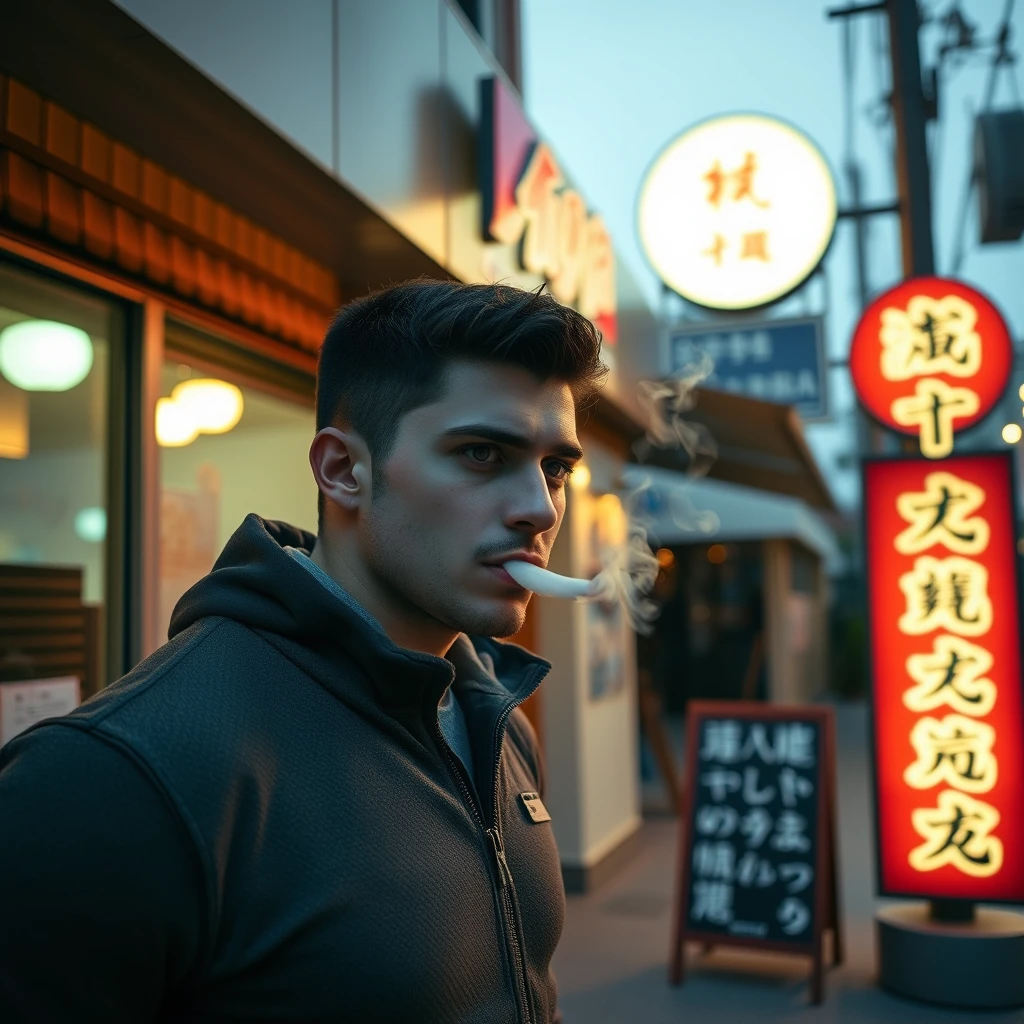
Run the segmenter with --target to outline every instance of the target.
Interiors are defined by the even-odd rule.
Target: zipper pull
[[[500,834],[497,828],[490,828],[485,831],[491,841],[495,856],[496,864],[499,870],[499,874],[502,886],[505,885],[508,869],[504,854],[503,846]]]

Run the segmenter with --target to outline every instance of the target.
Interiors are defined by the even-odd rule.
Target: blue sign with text
[[[714,327],[710,325],[672,330],[670,337],[670,373],[675,373],[699,362],[702,352],[714,362],[713,372],[705,382],[707,387],[737,393],[764,400],[794,405],[805,421],[825,419],[828,415],[826,365],[824,354],[822,317],[810,317],[801,319]]]

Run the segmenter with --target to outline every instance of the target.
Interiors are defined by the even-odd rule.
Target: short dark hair
[[[381,485],[380,471],[393,450],[401,419],[409,412],[443,397],[444,371],[453,360],[462,359],[514,364],[533,372],[540,381],[557,380],[569,385],[578,412],[594,402],[610,370],[600,359],[601,334],[585,316],[558,302],[541,288],[529,291],[502,284],[474,284],[420,279],[384,289],[345,305],[332,320],[319,354],[316,393],[316,430],[339,425],[360,434],[372,453],[374,490]],[[320,495],[321,526],[324,500]]]

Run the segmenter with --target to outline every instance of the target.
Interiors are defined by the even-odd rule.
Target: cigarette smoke
[[[713,371],[714,363],[706,353],[701,353],[698,363],[684,367],[666,380],[638,382],[637,394],[645,419],[645,435],[632,447],[639,462],[644,462],[654,449],[683,449],[687,456],[687,476],[696,479],[706,475],[717,456],[717,445],[706,426],[688,421],[683,417],[695,407],[697,390]],[[596,579],[597,600],[622,605],[634,630],[645,636],[652,634],[661,607],[651,596],[660,567],[648,540],[656,520],[648,513],[646,492],[652,487],[652,477],[646,476],[623,500],[628,520],[627,542],[623,548],[609,548],[601,552],[602,569]],[[669,499],[670,516],[679,528],[710,534],[717,530],[718,518],[713,511],[697,509],[685,494],[673,491]]]

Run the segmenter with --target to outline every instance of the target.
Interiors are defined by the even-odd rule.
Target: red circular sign
[[[1013,360],[1012,344],[1007,326],[994,304],[978,291],[958,281],[937,277],[923,276],[910,279],[884,293],[866,308],[854,333],[849,360],[851,376],[860,401],[875,418],[897,432],[916,434],[919,428],[897,418],[893,405],[914,395],[923,380],[936,380],[962,394],[963,388],[978,396],[962,404],[975,410],[954,417],[955,430],[962,430],[980,421],[1000,401],[1008,382]]]

